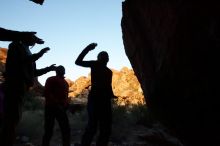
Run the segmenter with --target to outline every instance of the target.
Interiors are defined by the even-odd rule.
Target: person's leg
[[[42,142],[42,146],[49,146],[50,141],[52,137],[53,133],[54,124],[55,120],[54,111],[51,107],[45,107],[45,117],[44,121],[45,119],[44,128],[44,134]]]
[[[109,141],[109,138],[111,134],[112,120],[112,115],[110,107],[109,109],[102,109],[102,113],[101,111],[98,118],[99,120],[99,134],[96,144],[96,146],[107,146]]]
[[[61,129],[62,134],[62,138],[63,146],[70,146],[70,129],[68,115],[67,117],[66,110],[63,108],[61,107],[57,109],[56,118],[58,122]]]
[[[14,144],[15,138],[15,130],[18,124],[21,117],[21,101],[13,101],[9,99],[12,99],[14,95],[14,97],[18,97],[17,95],[11,94],[7,94],[7,99],[5,101],[4,106],[4,110],[3,125],[0,137],[1,138],[0,143],[0,145],[7,146],[12,146]],[[9,96],[11,97],[8,97]]]
[[[16,123],[14,119],[13,121],[10,117],[8,120],[8,118],[4,120],[4,123],[1,135],[1,140],[0,145],[7,146],[13,146],[15,139],[15,130],[17,125],[17,121]]]
[[[90,145],[95,134],[97,130],[97,116],[95,112],[94,107],[88,107],[88,121],[87,126],[84,133],[82,137],[81,144],[83,146],[90,146]]]

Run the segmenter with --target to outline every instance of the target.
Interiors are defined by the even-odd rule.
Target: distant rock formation
[[[119,98],[115,101],[118,105],[139,104],[145,104],[145,102],[142,89],[132,69],[128,69],[126,66],[119,71],[112,69],[113,73],[113,77],[112,86],[114,94]],[[69,90],[70,90],[69,95],[73,100],[78,100],[80,103],[81,101],[85,102],[89,93],[91,84],[91,78],[89,74],[88,77],[83,76],[79,78],[75,81],[71,81],[70,79],[66,79],[70,87]],[[7,54],[7,49],[1,48],[0,51],[0,75],[4,71]],[[38,96],[42,96],[43,91],[44,87],[36,80],[34,86],[30,89],[32,93]]]
[[[7,49],[5,48],[0,48],[0,82],[4,81],[3,80],[3,76],[2,75],[5,70],[5,66],[7,55]]]
[[[113,77],[112,86],[114,94],[119,98],[115,102],[119,105],[138,104],[145,104],[145,103],[142,90],[138,81],[132,69],[128,69],[126,66],[119,71],[115,70],[111,70],[113,71]],[[78,98],[78,99],[87,97],[90,89],[91,83],[90,78],[91,80],[90,75],[88,77],[84,77],[86,76],[81,77],[74,82],[72,81],[67,79],[68,82],[70,86],[70,91],[69,96],[73,98]]]
[[[79,78],[75,81],[72,81],[68,79],[66,79],[69,85],[69,96],[74,103],[78,103],[85,104],[87,101],[87,97],[90,90],[90,84],[91,86],[90,77],[87,77],[83,76]]]
[[[0,48],[0,63],[4,63],[5,64],[6,63],[7,53],[7,49],[5,48]]]
[[[112,86],[114,94],[119,98],[116,101],[118,105],[137,104],[145,104],[144,95],[143,97],[143,92],[139,83],[136,76],[135,75],[133,70],[126,67],[125,67],[120,70],[121,71],[113,70],[113,75]]]

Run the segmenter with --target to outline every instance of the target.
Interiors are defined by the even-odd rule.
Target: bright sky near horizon
[[[0,27],[13,30],[26,31],[36,31],[38,36],[44,39],[45,44],[41,45],[36,45],[31,51],[34,53],[47,46],[52,49],[35,63],[37,63],[37,68],[42,68],[51,64],[62,65],[66,68],[66,78],[74,80],[83,75],[87,76],[91,69],[80,67],[75,65],[75,60],[81,51],[90,43],[94,42],[98,43],[97,48],[88,54],[85,59],[88,60],[95,60],[98,53],[103,50],[109,53],[110,60],[107,67],[119,70],[125,66],[131,68],[130,62],[129,62],[125,53],[122,39],[121,24],[121,19],[122,15],[121,4],[123,0],[45,0],[43,7],[27,0],[1,0],[0,4],[1,8],[0,19]],[[48,73],[39,78],[39,80],[43,85],[46,79],[46,78],[52,75],[55,75],[54,71],[53,73]],[[9,42],[0,42],[0,47],[8,47]]]

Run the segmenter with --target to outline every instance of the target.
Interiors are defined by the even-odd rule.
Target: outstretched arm
[[[51,49],[49,47],[45,47],[47,48],[44,48],[39,52],[28,56],[27,59],[28,62],[35,62],[36,61]]]
[[[35,36],[36,32],[24,32],[9,30],[5,29],[0,27],[0,41],[22,41],[27,40],[32,37],[34,37],[36,39],[36,43],[41,44],[45,43],[44,42],[43,40],[37,37],[36,38],[36,34]]]
[[[55,64],[52,64],[51,66],[40,69],[36,69],[34,74],[35,76],[35,77],[43,75],[51,71],[55,71],[56,68]]]
[[[80,54],[76,60],[75,63],[77,65],[85,67],[91,67],[94,61],[83,61],[84,58],[88,52],[94,49],[96,49],[94,48],[98,45],[96,43],[92,43],[88,45]]]

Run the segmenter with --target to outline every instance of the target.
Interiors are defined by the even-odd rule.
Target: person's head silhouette
[[[98,61],[104,64],[104,65],[108,65],[107,64],[109,60],[109,57],[107,52],[105,51],[103,51],[99,53],[97,57]]]
[[[65,68],[61,65],[57,67],[56,68],[56,75],[58,76],[62,76],[63,77],[65,73]]]

